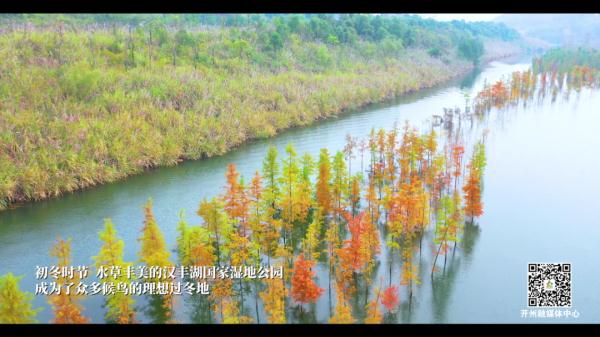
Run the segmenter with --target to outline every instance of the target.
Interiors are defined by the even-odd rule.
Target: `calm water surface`
[[[471,142],[479,138],[485,128],[490,130],[487,142],[488,165],[485,172],[483,198],[485,214],[480,218],[476,227],[468,226],[456,254],[448,258],[445,272],[438,273],[432,283],[429,272],[434,251],[430,233],[426,238],[420,264],[421,283],[415,286],[411,297],[405,287],[401,288],[401,311],[386,320],[397,322],[558,322],[562,320],[522,319],[519,311],[527,308],[526,283],[528,262],[571,262],[573,267],[573,309],[579,311],[580,317],[562,322],[600,322],[600,289],[597,247],[600,240],[599,210],[600,166],[600,91],[571,92],[569,99],[560,96],[554,103],[549,99],[522,107],[492,112],[486,122],[462,125],[466,135]],[[529,58],[491,63],[460,80],[325,121],[309,127],[287,131],[274,138],[247,144],[221,157],[186,163],[174,168],[163,168],[118,182],[52,200],[30,204],[0,213],[0,274],[11,272],[24,276],[20,288],[33,292],[35,288],[34,266],[55,264],[48,253],[57,236],[72,238],[73,263],[90,265],[101,244],[97,234],[103,228],[103,218],[111,217],[120,237],[125,240],[125,260],[135,261],[143,218],[141,207],[149,197],[153,198],[155,215],[170,247],[175,247],[178,212],[183,208],[191,225],[202,221],[195,213],[200,200],[221,193],[227,163],[234,162],[243,176],[249,179],[255,170],[260,170],[269,144],[275,144],[282,154],[286,144],[292,141],[298,153],[308,152],[317,157],[321,147],[328,147],[332,153],[343,148],[346,133],[365,138],[373,127],[391,129],[394,123],[408,121],[417,128],[427,128],[432,115],[441,113],[442,107],[463,106],[465,91],[473,97],[486,81],[494,81],[515,71],[529,68]],[[208,310],[200,297],[184,297],[177,303],[176,318],[181,322],[208,322]],[[300,316],[297,310],[290,309],[288,317],[291,322],[326,322],[329,317],[329,303],[326,291],[314,307]],[[383,277],[386,284],[390,281],[397,284],[400,271],[398,257],[391,258],[383,246],[376,279]],[[104,322],[103,298],[93,296],[83,300],[84,312],[94,322]],[[143,322],[158,321],[156,308],[144,298],[137,298],[138,319]],[[35,306],[45,307],[38,317],[41,323],[52,319],[52,312],[44,297],[36,297]],[[326,290],[328,282],[325,263],[318,266],[318,282]],[[254,303],[249,294],[246,300],[247,314],[254,317]],[[364,294],[359,294],[353,301],[359,310],[364,304]],[[360,166],[360,157],[352,161],[353,168]],[[260,322],[266,322],[260,306]]]

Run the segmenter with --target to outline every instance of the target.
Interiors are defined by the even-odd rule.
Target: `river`
[[[484,212],[476,227],[468,227],[456,255],[448,258],[447,268],[432,281],[429,275],[433,247],[425,246],[420,271],[421,284],[415,286],[411,297],[403,286],[400,293],[401,311],[386,320],[403,323],[574,322],[600,322],[600,287],[596,247],[600,241],[600,229],[597,212],[600,208],[599,188],[600,156],[599,116],[600,92],[586,89],[565,99],[561,96],[554,102],[547,101],[493,113],[484,123],[468,126],[467,139],[478,139],[485,128],[490,130],[486,148],[488,164],[485,173],[483,194]],[[176,167],[161,168],[114,183],[71,194],[60,198],[27,204],[0,213],[0,275],[10,272],[22,276],[21,289],[33,292],[35,288],[35,266],[55,264],[48,252],[57,237],[72,237],[73,265],[91,265],[101,245],[98,234],[103,227],[103,218],[112,218],[119,236],[125,240],[125,261],[136,261],[143,216],[141,207],[150,196],[153,200],[154,213],[170,248],[174,248],[177,234],[178,212],[183,209],[190,224],[198,224],[201,220],[196,211],[200,201],[222,192],[227,163],[235,163],[240,173],[249,179],[255,170],[260,170],[269,144],[276,145],[282,154],[287,143],[292,142],[299,154],[308,152],[317,158],[320,148],[327,147],[332,153],[345,147],[345,134],[366,138],[372,127],[390,129],[395,121],[402,123],[407,120],[415,127],[426,128],[433,114],[441,114],[442,107],[464,106],[463,91],[473,96],[484,84],[509,75],[512,71],[528,69],[530,60],[521,58],[492,62],[464,77],[434,88],[407,95],[390,102],[374,105],[305,127],[289,130],[273,138],[248,143],[223,156],[183,163]],[[521,318],[521,310],[527,309],[527,266],[528,262],[570,262],[573,267],[573,309],[581,313],[578,318],[549,319]],[[326,290],[310,313],[298,318],[296,310],[290,310],[288,320],[292,322],[326,322],[329,316],[326,267],[318,265],[318,283]],[[181,322],[206,322],[206,310],[198,300],[184,297],[176,305],[176,319]],[[84,314],[94,322],[104,322],[103,297],[93,296],[83,300]],[[153,308],[142,298],[137,298],[140,322],[153,322]],[[45,307],[38,316],[39,322],[49,322],[53,315],[45,297],[36,296],[34,307]],[[389,276],[389,254],[383,246],[377,278]],[[392,282],[398,283],[399,264],[392,260]],[[254,303],[249,295],[247,315],[254,316]],[[353,160],[353,168],[361,165],[359,158]],[[265,322],[264,312],[259,321]]]

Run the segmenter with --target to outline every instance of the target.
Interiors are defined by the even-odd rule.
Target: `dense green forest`
[[[517,32],[498,23],[439,22],[414,16],[352,15],[107,15],[2,14],[0,18],[0,184],[0,210],[15,202],[43,199],[97,184],[116,180],[152,167],[176,164],[182,160],[219,155],[248,140],[271,136],[281,129],[308,124],[344,111],[439,83],[466,72],[483,58],[485,41],[519,42]]]

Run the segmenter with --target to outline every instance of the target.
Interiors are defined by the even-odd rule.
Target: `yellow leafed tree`
[[[42,308],[34,309],[30,306],[33,299],[33,294],[26,292],[22,292],[19,288],[18,284],[21,277],[17,277],[10,273],[9,273],[4,276],[0,277],[0,324],[19,324],[34,323],[38,321],[34,318],[41,309]]]
[[[75,324],[88,323],[90,320],[82,315],[83,308],[80,303],[81,296],[74,293],[67,288],[70,283],[77,284],[79,280],[77,274],[72,278],[60,274],[55,283],[60,287],[60,292],[49,297],[49,302],[53,309],[54,315],[53,323],[62,324]],[[66,240],[58,239],[51,251],[51,255],[59,260],[57,266],[60,269],[71,267],[71,239]]]

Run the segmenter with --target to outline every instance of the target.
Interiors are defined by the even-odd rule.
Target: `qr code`
[[[530,263],[528,266],[528,307],[571,307],[572,301],[571,274],[571,263]]]

